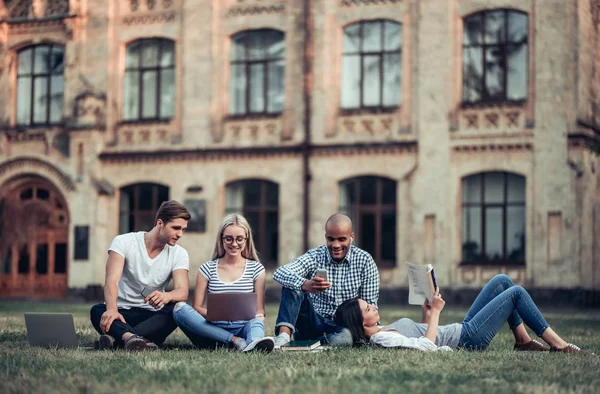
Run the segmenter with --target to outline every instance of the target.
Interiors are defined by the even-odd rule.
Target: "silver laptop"
[[[255,318],[256,314],[256,308],[257,298],[256,293],[209,293],[207,296],[207,321],[233,321],[242,320],[246,321]]]
[[[53,348],[78,348],[78,342],[75,330],[73,316],[71,313],[31,313],[24,313],[26,325],[28,341],[31,346],[37,346]]]

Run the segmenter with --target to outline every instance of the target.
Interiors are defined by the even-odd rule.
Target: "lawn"
[[[212,351],[192,349],[186,337],[178,330],[168,338],[167,349],[150,353],[132,354],[121,351],[103,352],[88,350],[54,350],[30,348],[27,343],[23,311],[73,312],[81,346],[92,346],[97,335],[89,323],[88,314],[90,305],[81,304],[14,302],[0,301],[0,393],[44,393],[48,392],[107,393],[121,392],[144,393],[247,393],[392,392],[443,393],[500,392],[551,393],[566,392],[597,393],[600,386],[600,357],[542,353],[519,353],[512,351],[512,337],[506,325],[486,352],[456,352],[430,353],[374,348],[338,349],[315,353],[300,353],[242,354],[224,350]],[[567,340],[600,354],[600,310],[542,310],[553,328]],[[381,306],[382,322],[387,323],[404,316],[418,319],[419,308],[400,308]],[[442,317],[442,324],[461,320],[466,310],[446,308]],[[268,334],[272,335],[276,304],[268,307]]]

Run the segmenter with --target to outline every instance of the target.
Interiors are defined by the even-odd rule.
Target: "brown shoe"
[[[544,345],[538,341],[536,340],[532,340],[528,342],[523,344],[514,343],[514,350],[517,351],[550,351],[550,348]]]
[[[595,355],[591,352],[586,350],[584,350],[575,345],[568,343],[565,347],[560,349],[553,347],[549,350],[552,352],[577,353],[582,354]]]
[[[158,349],[157,345],[151,342],[147,342],[144,338],[134,335],[125,341],[124,348],[126,349],[124,350],[137,352],[142,351],[150,351]]]

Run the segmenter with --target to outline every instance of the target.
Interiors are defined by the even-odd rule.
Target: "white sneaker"
[[[276,349],[290,342],[291,339],[289,334],[282,332],[275,338],[275,347]]]
[[[275,343],[274,339],[271,337],[265,337],[263,338],[255,339],[241,351],[246,352],[254,350],[266,352],[270,352],[274,349]]]

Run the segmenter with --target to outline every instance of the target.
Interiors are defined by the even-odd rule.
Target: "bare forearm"
[[[424,336],[432,342],[436,343],[435,342],[437,336],[437,332],[439,323],[439,312],[432,311],[432,312],[429,319],[428,326]]]
[[[201,315],[204,317],[208,316],[207,315],[207,309],[201,306],[195,305],[193,305],[194,310],[195,310]]]
[[[183,302],[187,301],[189,294],[189,293],[188,289],[184,288],[175,288],[175,289],[167,293],[169,296],[169,302],[178,302],[183,301]]]
[[[116,311],[118,309],[117,305],[118,291],[118,284],[113,282],[106,282],[104,289],[104,294],[106,305],[106,310],[112,310]]]

